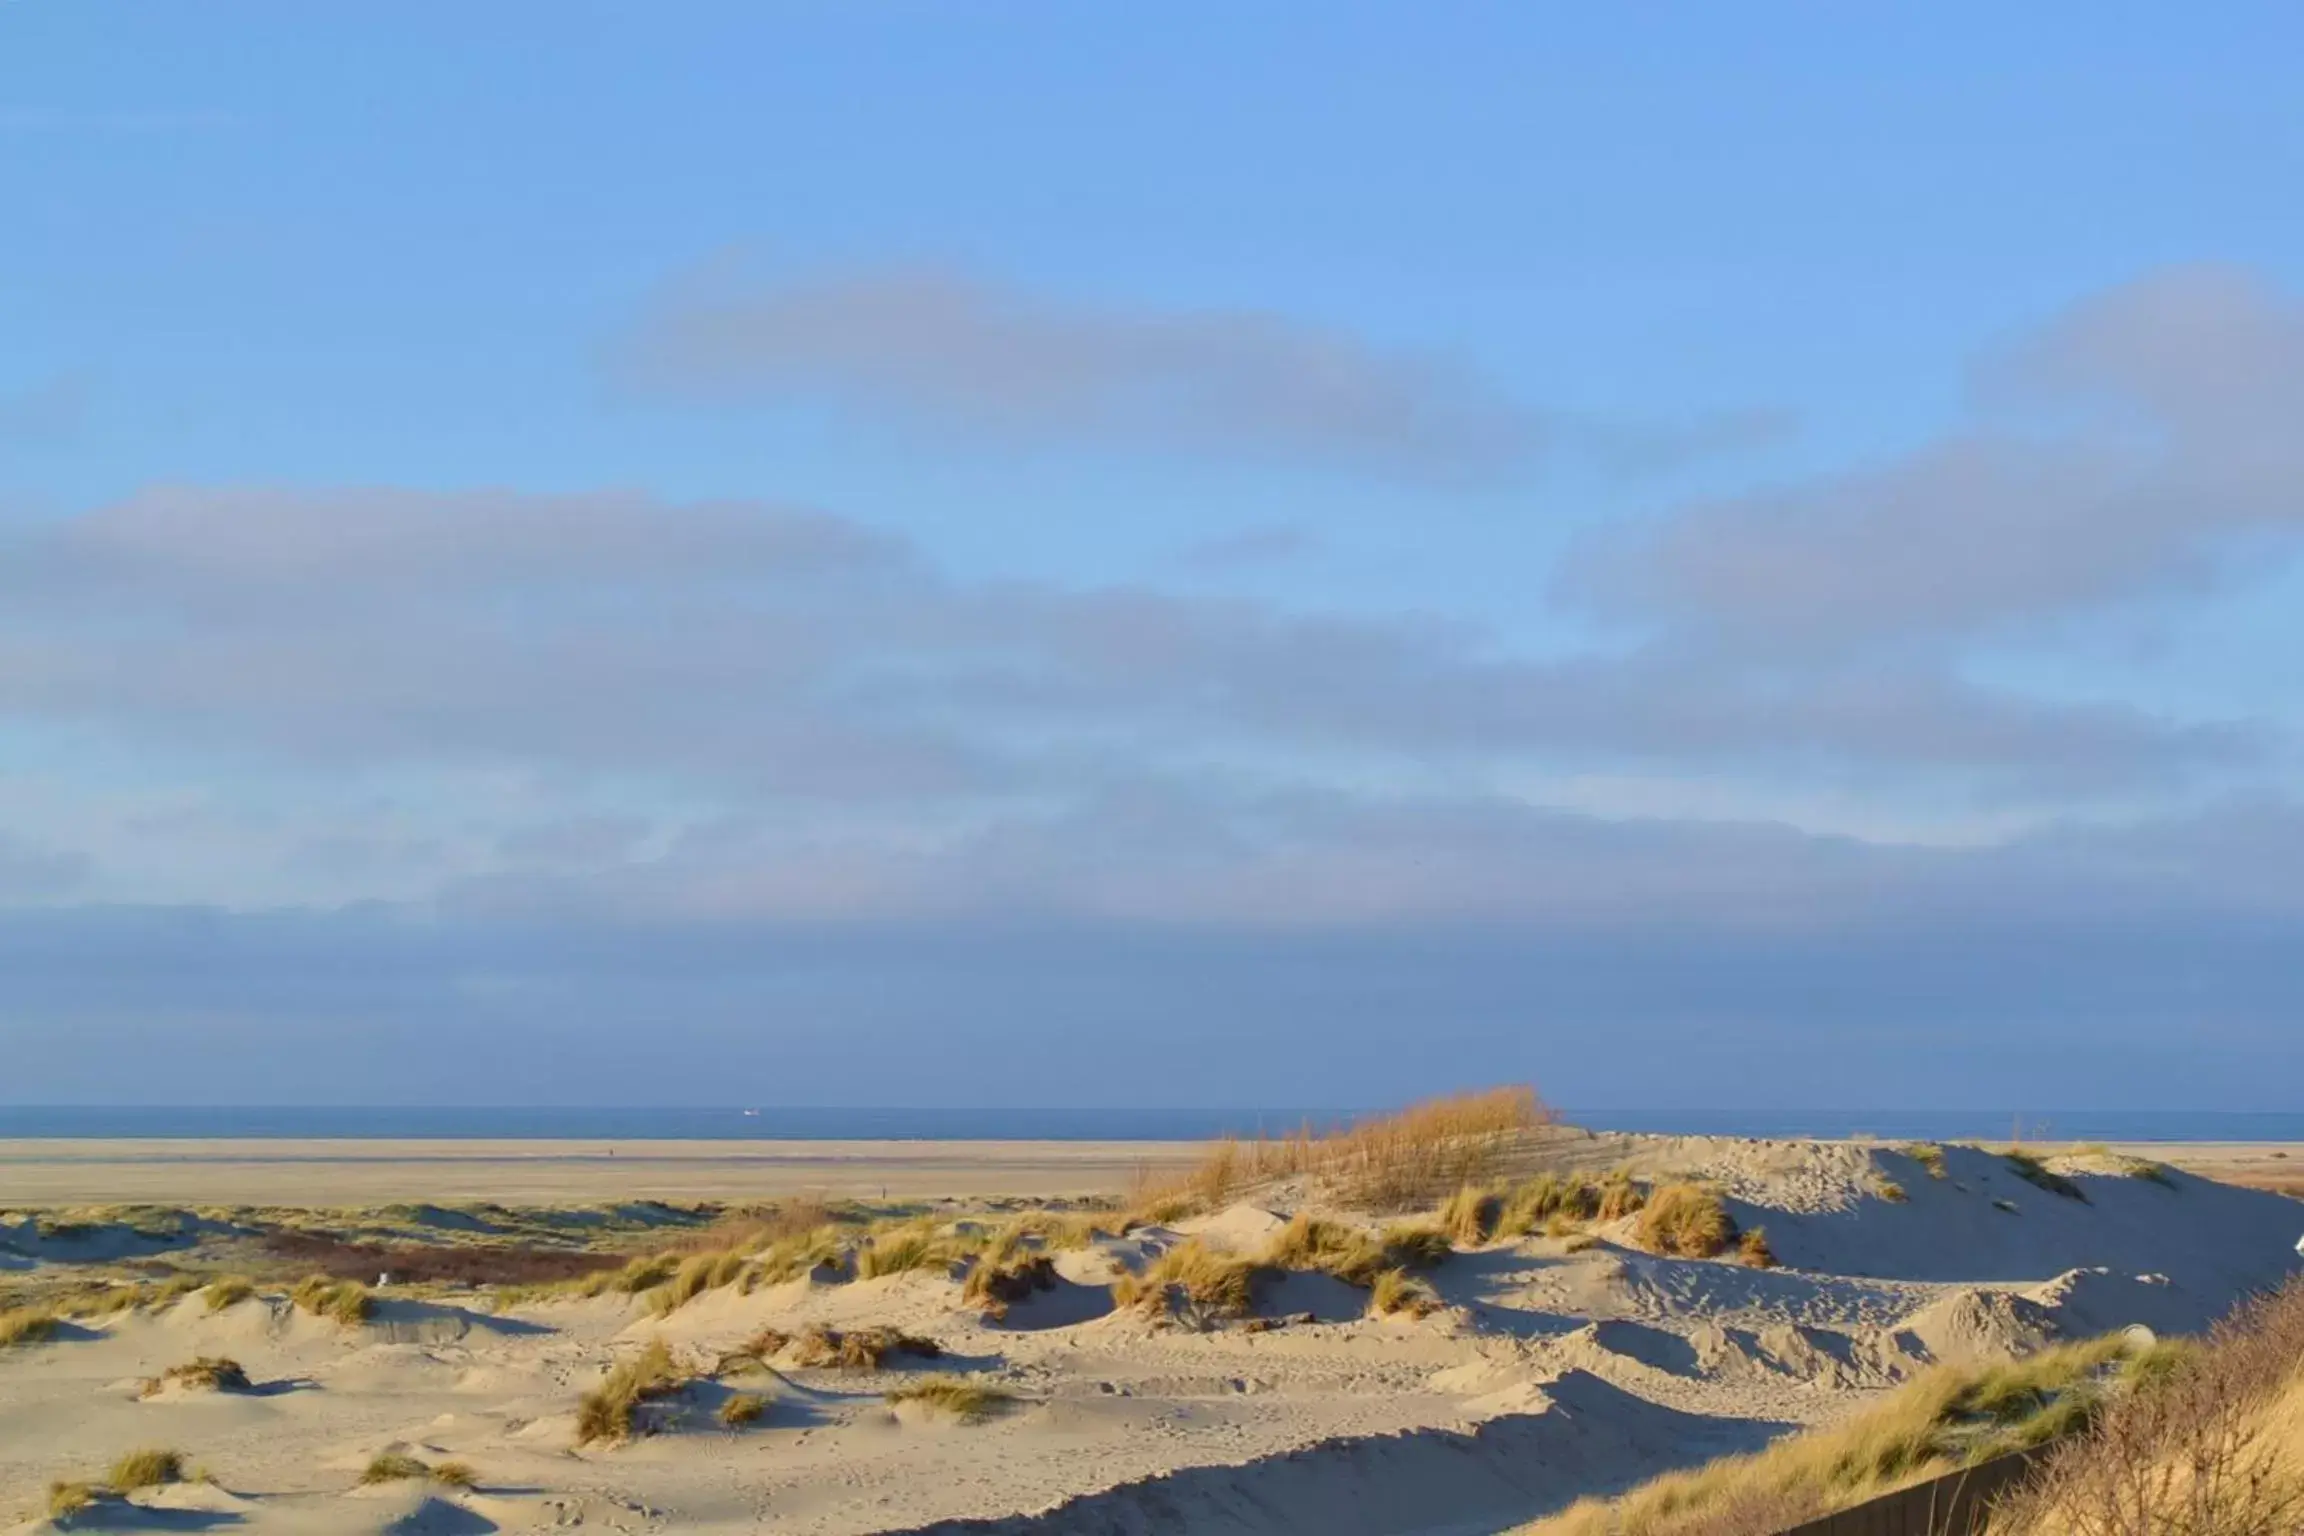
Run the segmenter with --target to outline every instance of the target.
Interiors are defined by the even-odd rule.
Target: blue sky
[[[0,967],[11,1101],[1352,1103],[1507,1077],[1587,1105],[2287,1107],[2298,1076],[2297,677],[2304,636],[2304,237],[2285,190],[2304,154],[2290,8],[1818,7],[799,5],[178,5],[10,0],[0,4]],[[116,1062],[160,1039],[198,1042],[165,1081],[122,1082]]]

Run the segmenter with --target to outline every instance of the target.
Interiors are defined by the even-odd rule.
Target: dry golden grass
[[[996,1388],[952,1374],[938,1374],[911,1381],[886,1393],[884,1398],[891,1406],[913,1403],[953,1415],[964,1422],[976,1422],[990,1416],[1012,1401],[1008,1394]]]
[[[141,1489],[179,1482],[183,1477],[183,1459],[180,1453],[167,1449],[142,1449],[125,1454],[114,1462],[105,1481],[114,1492],[125,1494]]]
[[[716,1415],[723,1426],[734,1429],[755,1423],[763,1416],[769,1401],[760,1394],[737,1392],[724,1399]]]
[[[1270,1242],[1262,1255],[1262,1263],[1277,1269],[1323,1272],[1361,1287],[1372,1283],[1377,1273],[1387,1267],[1382,1242],[1353,1227],[1300,1212]]]
[[[373,1297],[368,1288],[356,1281],[338,1281],[324,1275],[313,1275],[299,1283],[291,1293],[291,1300],[296,1307],[312,1315],[330,1318],[347,1326],[355,1326],[367,1320],[373,1311]]]
[[[44,1309],[20,1308],[0,1312],[0,1348],[29,1345],[44,1342],[54,1335],[58,1321],[54,1314]]]
[[[1459,1186],[1441,1208],[1437,1223],[1454,1245],[1466,1248],[1478,1247],[1497,1234],[1505,1203],[1494,1190],[1472,1185]]]
[[[585,1394],[579,1404],[575,1443],[580,1446],[597,1442],[618,1443],[631,1439],[637,1426],[638,1405],[676,1392],[683,1382],[666,1343],[660,1338],[651,1341],[640,1355],[615,1367],[600,1386]]]
[[[1116,1306],[1153,1315],[1180,1315],[1201,1319],[1228,1319],[1243,1316],[1251,1309],[1258,1264],[1210,1248],[1194,1237],[1165,1251],[1139,1274],[1125,1275],[1111,1288]]]
[[[1312,1177],[1343,1202],[1372,1210],[1405,1209],[1436,1200],[1463,1186],[1488,1183],[1524,1138],[1553,1120],[1531,1088],[1502,1087],[1426,1101],[1319,1135],[1306,1127],[1286,1137],[1216,1143],[1199,1166],[1178,1178],[1156,1182],[1141,1176],[1129,1202],[1129,1216],[1138,1221],[1161,1225],[1222,1203],[1241,1189],[1279,1178]]]
[[[2039,1188],[2060,1197],[2086,1203],[2087,1196],[2080,1186],[2070,1179],[2049,1169],[2035,1156],[2020,1148],[2012,1148],[2002,1155],[2008,1167],[2021,1178]]]
[[[716,1379],[735,1369],[769,1368],[774,1358],[790,1345],[793,1337],[785,1331],[764,1326],[735,1347],[721,1354],[710,1373]]]
[[[660,1317],[665,1316],[707,1291],[736,1283],[746,1270],[748,1262],[744,1252],[732,1248],[692,1255],[682,1261],[667,1279],[643,1294],[650,1311]]]
[[[1945,1152],[1942,1146],[1934,1143],[1914,1143],[1903,1148],[1905,1154],[1920,1164],[1930,1178],[1940,1180],[1948,1177]]]
[[[49,1486],[46,1503],[46,1511],[50,1520],[62,1525],[92,1507],[96,1503],[97,1493],[87,1483],[74,1481],[54,1481]]]
[[[219,1391],[248,1391],[252,1385],[240,1363],[228,1358],[200,1356],[191,1361],[167,1368],[160,1377],[147,1380],[144,1384],[140,1396],[151,1397],[169,1385],[179,1385],[192,1390]]]
[[[1558,1225],[1566,1230],[1575,1223],[1598,1218],[1610,1186],[1547,1172],[1512,1187],[1504,1196],[1495,1224],[1496,1236],[1519,1236]]]
[[[1024,1300],[1036,1291],[1052,1289],[1058,1280],[1053,1261],[1043,1253],[1016,1251],[1001,1243],[986,1251],[969,1270],[962,1287],[962,1304],[977,1308],[989,1319],[1004,1319],[1011,1304]]]
[[[1429,1287],[1400,1269],[1387,1269],[1375,1276],[1371,1288],[1368,1310],[1372,1315],[1385,1316],[1401,1313],[1420,1318],[1430,1315],[1441,1303]]]
[[[416,1480],[429,1480],[432,1470],[419,1459],[400,1453],[385,1452],[373,1457],[362,1472],[360,1482],[364,1485],[373,1485],[397,1481]]]
[[[450,1460],[435,1465],[431,1470],[432,1481],[442,1485],[460,1489],[471,1489],[477,1485],[477,1473],[469,1464],[459,1460]]]
[[[1736,1228],[1718,1194],[1694,1184],[1674,1184],[1658,1188],[1639,1211],[1633,1237],[1641,1247],[1662,1255],[1695,1258],[1712,1258],[1725,1250],[1736,1235]]]
[[[966,1233],[945,1231],[926,1221],[913,1221],[876,1232],[858,1249],[855,1258],[857,1279],[868,1279],[920,1270],[948,1270],[955,1264],[974,1256],[985,1244],[986,1239]]]
[[[1650,1199],[1648,1192],[1627,1174],[1620,1171],[1611,1176],[1601,1187],[1595,1216],[1602,1221],[1614,1221],[1641,1211]]]
[[[2115,1396],[2084,1434],[2069,1442],[2011,1505],[1995,1513],[1992,1532],[2013,1536],[2284,1536],[2304,1528],[2304,1281],[2292,1280],[2282,1291],[2243,1306],[2198,1348],[2156,1350],[2140,1361],[2134,1390]]]
[[[1775,1268],[1779,1262],[1767,1239],[1764,1228],[1754,1227],[1743,1232],[1738,1241],[1738,1262],[1750,1268]]]
[[[225,1276],[209,1281],[205,1287],[205,1306],[210,1313],[218,1313],[252,1297],[254,1293],[253,1281],[244,1276]]]
[[[1725,1459],[1653,1480],[1614,1502],[1587,1500],[1526,1529],[1533,1536],[1739,1536],[1780,1530],[1863,1501],[1902,1484],[2054,1438],[2081,1425],[2103,1400],[2102,1371],[2124,1353],[2121,1340],[2113,1338],[2054,1348],[2017,1363],[1977,1369],[1937,1368],[1874,1407],[1831,1427],[1789,1438],[1756,1454]]]
[[[890,1355],[907,1354],[922,1358],[938,1358],[943,1350],[934,1340],[907,1334],[890,1327],[879,1326],[843,1331],[820,1325],[809,1329],[791,1344],[790,1360],[796,1367],[879,1370]]]

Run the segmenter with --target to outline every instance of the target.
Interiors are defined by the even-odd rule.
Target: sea
[[[1281,1134],[1305,1125],[1328,1129],[1366,1112],[1332,1108],[549,1107],[352,1107],[338,1106],[182,1107],[0,1106],[0,1138],[511,1139],[606,1141],[698,1140],[1202,1140],[1225,1135]],[[1971,1141],[2133,1141],[2304,1142],[2304,1111],[2089,1110],[1569,1109],[1562,1118],[1593,1129],[1756,1137]]]

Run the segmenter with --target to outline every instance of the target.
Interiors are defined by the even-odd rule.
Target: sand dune
[[[1931,1156],[1845,1144],[1554,1136],[1534,1140],[1511,1169],[1631,1167],[1647,1185],[1706,1180],[1740,1229],[1764,1228],[1780,1268],[1641,1251],[1636,1217],[1463,1245],[1419,1274],[1436,1302],[1426,1315],[1369,1316],[1366,1286],[1312,1271],[1258,1276],[1243,1316],[1173,1319],[1115,1306],[1112,1285],[1184,1245],[1253,1258],[1320,1192],[1306,1179],[1279,1179],[1209,1209],[1048,1253],[1054,1262],[995,1317],[962,1302],[968,1259],[857,1279],[852,1258],[781,1280],[714,1284],[660,1316],[630,1295],[510,1299],[486,1291],[394,1287],[353,1324],[298,1308],[277,1284],[217,1307],[205,1290],[77,1321],[47,1340],[0,1350],[0,1521],[33,1532],[51,1479],[98,1479],[113,1457],[138,1446],[173,1446],[214,1478],[100,1500],[72,1528],[453,1532],[557,1526],[702,1532],[1163,1531],[1379,1533],[1504,1530],[1569,1502],[1845,1413],[1938,1361],[1997,1357],[2130,1325],[2189,1330],[2294,1271],[2304,1204],[2094,1155],[2039,1169],[2062,1194],[1991,1151],[1953,1147]],[[68,1237],[21,1220],[0,1227],[13,1287],[51,1286],[122,1261],[249,1263],[267,1215],[210,1211],[189,1226],[162,1212],[112,1224],[90,1212]],[[611,1240],[634,1252],[692,1230],[681,1213],[532,1213],[437,1204],[326,1220],[442,1246]],[[687,1382],[639,1405],[640,1436],[578,1446],[579,1398],[661,1340]],[[763,1328],[798,1339],[810,1329],[893,1329],[934,1342],[936,1359],[893,1354],[877,1372],[799,1365],[796,1345],[744,1358]],[[1002,1394],[975,1422],[927,1403],[889,1404],[890,1387],[946,1374]],[[249,1391],[141,1390],[171,1365],[224,1355],[245,1368]],[[469,1467],[474,1487],[421,1478],[361,1483],[378,1456]],[[995,1229],[1015,1211],[931,1204],[930,1229]],[[731,1400],[757,1397],[758,1417],[726,1427]],[[1048,1165],[1079,1172],[1094,1161],[1067,1150]]]

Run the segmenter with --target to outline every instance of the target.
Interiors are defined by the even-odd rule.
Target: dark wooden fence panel
[[[2003,1456],[1887,1495],[1784,1531],[1780,1536],[1977,1536],[1992,1501],[2022,1480],[2049,1448],[2044,1447]]]

